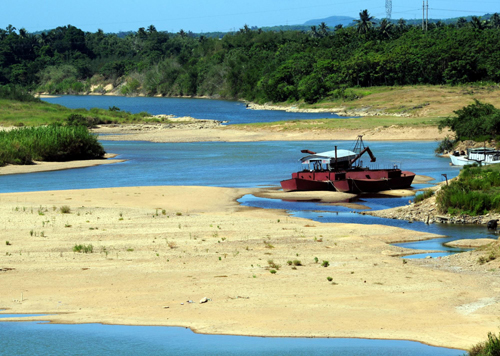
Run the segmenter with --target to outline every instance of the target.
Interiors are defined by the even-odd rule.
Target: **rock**
[[[206,297],[205,297],[200,300],[200,304],[205,303],[207,303],[209,299]]]

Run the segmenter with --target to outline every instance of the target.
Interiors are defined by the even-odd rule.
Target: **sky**
[[[385,0],[251,0],[149,0],[145,1],[127,0],[16,0],[11,1],[3,0],[0,9],[0,28],[4,29],[10,24],[18,29],[23,28],[30,32],[52,29],[70,24],[85,31],[94,32],[101,28],[104,32],[135,31],[141,27],[155,26],[158,31],[177,32],[181,29],[198,33],[217,31],[225,32],[239,29],[245,25],[261,27],[279,25],[289,25],[302,24],[309,20],[320,19],[336,15],[358,17],[361,10],[367,9],[371,15],[380,18],[385,17]],[[472,15],[479,16],[489,13],[500,12],[500,0],[429,0],[429,18],[446,18]],[[422,0],[392,0],[392,19],[403,18],[407,19],[422,18]]]

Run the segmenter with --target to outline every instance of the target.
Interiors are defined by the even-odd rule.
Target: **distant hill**
[[[345,16],[332,16],[325,18],[321,19],[317,19],[309,20],[303,24],[307,26],[311,26],[315,25],[316,26],[323,22],[329,27],[332,28],[340,24],[346,27],[352,24],[352,23],[354,19],[353,17]]]

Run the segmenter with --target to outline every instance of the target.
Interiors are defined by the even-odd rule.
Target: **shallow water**
[[[86,109],[97,108],[107,109],[113,106],[132,113],[137,113],[145,111],[154,115],[165,114],[169,115],[171,114],[179,117],[186,116],[190,116],[199,119],[226,121],[230,124],[236,124],[257,123],[290,120],[301,120],[327,118],[345,120],[348,118],[329,113],[290,113],[282,111],[275,111],[253,110],[247,109],[245,103],[234,101],[230,101],[206,99],[174,98],[134,97],[104,96],[62,96],[53,98],[44,98],[43,100],[48,102],[62,105],[69,108],[84,108]]]
[[[300,149],[309,149],[319,152],[330,150],[335,146],[348,149],[352,148],[352,142],[332,141],[306,141],[230,142],[174,143],[159,143],[123,141],[103,141],[104,148],[107,152],[119,154],[117,158],[128,160],[122,163],[62,171],[0,176],[0,192],[10,192],[139,186],[172,185],[186,185],[242,187],[279,186],[279,181],[289,178],[292,172],[300,169]],[[375,141],[368,144],[377,157],[377,164],[370,165],[374,168],[392,167],[395,163],[404,169],[442,181],[441,174],[446,173],[450,179],[458,174],[459,169],[449,166],[449,160],[437,157],[432,153],[437,143],[431,142],[379,142]],[[413,185],[416,189],[424,185]]]
[[[0,353],[7,355],[177,355],[181,356],[194,355],[241,355],[245,356],[256,355],[320,355],[351,356],[355,355],[386,356],[449,356],[462,355],[464,351],[433,347],[416,342],[387,340],[298,338],[271,338],[196,334],[185,328],[169,327],[115,326],[97,324],[69,325],[45,324],[34,322],[12,323],[0,322]]]

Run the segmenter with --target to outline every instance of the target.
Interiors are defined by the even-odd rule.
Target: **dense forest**
[[[38,92],[61,93],[104,92],[104,86],[110,83],[119,88],[122,94],[213,96],[227,98],[240,98],[260,102],[274,102],[297,101],[315,102],[326,97],[349,99],[353,94],[347,88],[387,85],[436,84],[458,84],[482,81],[500,82],[500,15],[492,14],[487,21],[474,17],[469,21],[464,18],[452,24],[430,23],[426,32],[420,26],[408,25],[403,19],[394,24],[386,20],[376,21],[364,10],[354,26],[329,28],[324,23],[313,27],[308,31],[265,31],[246,26],[235,33],[228,33],[219,38],[206,37],[183,31],[176,33],[161,32],[150,26],[124,36],[107,34],[100,30],[94,33],[86,32],[69,25],[34,35],[10,25],[5,29],[0,29],[0,85],[13,84]]]

